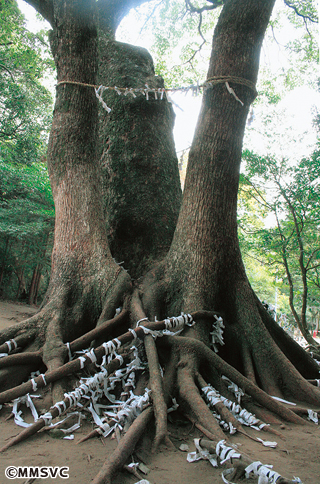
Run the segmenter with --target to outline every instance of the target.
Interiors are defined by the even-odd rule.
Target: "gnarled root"
[[[51,287],[50,298],[48,295],[40,311],[27,320],[4,330],[0,332],[0,352],[10,355],[1,359],[0,368],[0,383],[2,390],[8,389],[25,381],[32,371],[41,370],[53,371],[59,368],[73,352],[86,348],[93,340],[104,339],[106,335],[115,337],[129,327],[129,313],[125,308],[120,314],[113,318],[116,308],[125,301],[127,296],[131,291],[131,283],[129,275],[122,269],[114,264],[106,273],[111,278],[93,288],[85,285],[84,281],[75,281],[74,286],[69,282],[65,286],[54,289]],[[95,302],[92,311],[88,314],[89,304],[87,299],[92,304],[91,288],[97,301],[105,299],[103,304]],[[59,389],[56,399],[62,396]],[[78,300],[73,294],[79,292]],[[24,355],[18,358],[17,353]],[[21,361],[24,366],[19,366]]]
[[[221,453],[217,456],[220,463],[224,459],[234,467],[234,471],[229,478],[232,479],[240,479],[244,477],[247,468],[254,463],[245,453],[240,453],[236,447],[220,445],[222,442],[205,439],[200,439],[199,442],[200,447],[207,450],[211,455],[216,455],[218,448]],[[280,484],[292,484],[293,481],[283,477],[279,475],[276,482]],[[253,468],[257,468],[257,475],[265,475],[261,470],[264,466],[259,463],[261,465],[253,466]],[[268,468],[262,469],[266,472],[268,472]],[[269,469],[269,472],[274,472]],[[232,451],[235,451],[234,455]],[[224,453],[222,458],[222,452]],[[260,474],[259,471],[259,467],[260,469]]]
[[[232,388],[232,382],[242,389],[250,400],[250,405],[259,405],[277,418],[295,423],[307,422],[299,416],[305,412],[294,412],[270,396],[209,348],[205,342],[197,338],[196,326],[204,324],[206,328],[215,320],[214,313],[200,311],[191,315],[186,315],[158,322],[141,321],[140,325],[93,349],[82,356],[49,371],[13,389],[0,394],[0,404],[51,383],[58,381],[74,372],[79,372],[84,368],[91,366],[93,362],[101,363],[103,357],[113,355],[125,345],[129,346],[136,338],[143,340],[148,362],[152,404],[143,410],[120,440],[117,449],[110,457],[94,480],[93,484],[111,483],[113,475],[123,468],[154,415],[156,422],[155,447],[162,442],[169,443],[167,431],[167,406],[173,397],[177,398],[181,409],[200,431],[211,440],[219,442],[226,438],[221,426],[229,432],[235,430],[254,440],[259,440],[247,433],[237,419],[242,410]],[[69,345],[69,349],[73,350],[83,344],[103,337],[116,327],[119,320],[125,330],[128,323],[128,313],[125,308],[120,315],[75,340]],[[32,435],[48,423],[48,414],[3,447],[1,451],[23,440],[25,436]],[[70,399],[66,399],[50,409],[50,421],[65,411]],[[174,331],[181,329],[185,332],[180,335],[163,336],[154,340],[165,328]],[[137,305],[131,313],[146,320],[140,303],[136,298]],[[119,360],[114,358],[107,368],[110,372],[112,365],[120,365]],[[24,353],[5,357],[14,362]],[[314,390],[313,399],[317,400],[318,390],[313,385],[307,384]],[[189,327],[192,319],[197,321],[193,327]],[[264,423],[256,419],[255,423],[260,426]],[[214,416],[209,407],[217,414]],[[160,369],[160,364],[163,371],[163,378]],[[38,351],[37,358],[42,355]],[[69,350],[64,346],[64,352]]]
[[[129,456],[131,455],[134,450],[135,446],[142,435],[153,416],[153,408],[149,407],[141,413],[130,427],[128,431],[120,441],[120,442],[110,458],[103,466],[100,471],[94,479],[91,484],[111,484],[112,478],[117,471],[121,470]]]

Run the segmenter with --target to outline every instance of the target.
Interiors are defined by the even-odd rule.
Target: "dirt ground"
[[[47,431],[39,433],[28,440],[0,454],[0,484],[12,482],[27,484],[53,483],[89,484],[101,467],[106,457],[116,446],[116,440],[109,438],[94,438],[77,446],[77,442],[92,429],[92,423],[86,420],[80,429],[74,432],[74,440],[65,440]],[[251,435],[278,442],[277,449],[265,447],[239,434],[231,436],[230,441],[238,445],[239,452],[245,453],[254,460],[258,460],[265,464],[271,464],[276,472],[287,478],[299,477],[304,484],[320,484],[320,435],[319,426],[311,423],[304,426],[297,426],[286,424],[285,428],[277,429],[284,435],[285,441],[271,434],[248,429]],[[180,421],[178,425],[170,425],[170,438],[174,445],[174,450],[163,447],[156,455],[149,456],[145,452],[133,457],[135,462],[143,460],[149,470],[148,474],[142,477],[152,484],[217,484],[223,483],[221,476],[222,469],[213,468],[208,461],[202,460],[192,463],[187,463],[187,453],[179,450],[180,444],[187,444],[190,452],[195,450],[193,439],[202,435],[191,424]],[[38,466],[69,467],[64,472],[69,478],[44,478],[28,479],[24,478],[10,479],[5,476],[5,469],[12,466],[17,467],[27,466],[32,467]],[[37,310],[28,306],[9,302],[0,301],[0,329],[21,321]],[[7,420],[11,413],[11,407],[8,403],[0,412],[0,447],[23,429],[16,425],[12,419]],[[124,471],[118,478],[114,480],[114,484],[136,484],[140,479]],[[39,400],[38,405],[40,409],[44,401]],[[25,420],[32,421],[31,416],[27,416]],[[23,415],[28,415],[25,407]],[[246,482],[258,482],[255,480],[243,481]]]

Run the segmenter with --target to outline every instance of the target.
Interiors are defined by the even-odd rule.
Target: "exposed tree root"
[[[188,406],[190,411],[194,414],[197,421],[213,435],[220,440],[224,438],[224,435],[217,422],[201,397],[196,387],[189,368],[186,368],[187,362],[182,360],[179,364],[177,372],[177,381],[180,395],[183,400]],[[188,355],[188,362],[190,358],[190,355]],[[190,367],[193,367],[192,362]]]
[[[200,357],[200,363],[215,367],[219,371],[221,375],[225,375],[238,385],[259,404],[270,410],[285,420],[295,423],[305,423],[301,419],[297,419],[293,412],[276,401],[245,377],[223,360],[219,356],[213,352],[204,344],[196,340],[184,337],[177,336],[175,337],[168,336],[166,338],[166,342],[174,351],[178,350],[177,345],[186,352],[194,351]]]
[[[80,350],[89,346],[92,341],[99,338],[102,338],[104,334],[109,334],[115,332],[114,337],[122,333],[124,329],[128,326],[129,318],[128,319],[129,314],[127,309],[123,309],[120,314],[110,320],[105,322],[99,326],[73,341],[68,344],[68,350],[71,355]],[[38,364],[39,368],[43,362],[42,357],[42,349],[34,352],[27,352],[16,354],[11,354],[0,359],[0,369],[6,368],[11,366],[31,364]],[[29,336],[18,336],[15,341],[19,348],[23,347],[20,340],[27,341],[28,344],[32,338]]]
[[[153,406],[146,409],[141,413],[130,427],[128,431],[121,440],[117,448],[108,459],[101,470],[95,478],[92,484],[111,484],[113,475],[122,468],[129,457],[133,452],[137,443],[154,415],[154,408]],[[173,389],[175,378],[174,379],[175,369],[175,359],[173,355],[172,356],[167,363],[164,379],[163,389],[164,401],[168,401]]]
[[[157,351],[154,340],[151,334],[147,334],[144,339],[144,343],[148,360],[150,380],[151,395],[153,403],[156,423],[156,434],[153,446],[153,451],[156,451],[159,446],[162,442],[169,444],[169,439],[167,429],[167,406],[164,398],[164,394]]]
[[[78,275],[72,282],[68,281],[61,287],[57,288],[53,280],[40,311],[24,322],[0,332],[1,353],[12,354],[21,351],[31,356],[29,364],[27,357],[23,356],[23,365],[29,366],[29,373],[36,370],[36,359],[32,353],[42,358],[42,371],[46,368],[49,372],[58,369],[68,358],[73,352],[83,349],[94,340],[104,341],[104,334],[108,334],[112,337],[122,333],[129,325],[129,314],[125,307],[120,314],[113,318],[117,307],[125,301],[127,295],[131,290],[131,281],[129,275],[120,267],[113,262],[99,273],[99,277],[105,276],[106,280],[95,286],[91,280],[92,288],[88,291],[85,278]],[[11,368],[12,382],[16,385],[25,381],[27,376],[25,371],[19,369],[19,359],[12,359],[12,365],[16,368]],[[3,391],[11,386],[7,371],[0,370],[0,385]],[[53,390],[53,395],[57,393],[56,400],[61,398],[62,386],[59,390],[60,384],[55,384]],[[10,359],[2,358],[0,369],[11,367]],[[91,307],[92,311],[88,313],[87,308]],[[72,294],[78,293],[77,298]]]
[[[43,363],[41,353],[40,351],[36,352],[21,353],[9,355],[0,359],[0,369],[7,368],[12,366],[23,365],[36,365],[39,369]]]
[[[213,406],[218,413],[220,414],[221,418],[227,422],[230,422],[234,428],[241,432],[241,433],[246,434],[242,426],[239,422],[232,414],[228,409],[223,403],[222,401],[216,401]],[[196,379],[198,383],[200,388],[203,388],[207,386],[206,382],[205,381],[202,376],[198,373],[196,376]]]
[[[16,332],[17,336],[0,345],[0,353],[7,353],[9,354],[19,349],[21,350],[27,346],[34,340],[36,332],[34,331],[30,331],[29,330],[27,334],[18,334],[19,331],[22,331],[22,329],[18,330],[18,328],[17,327]]]
[[[25,440],[36,433],[44,427],[49,424],[57,417],[64,414],[68,410],[73,407],[72,400],[68,397],[67,397],[58,403],[50,409],[47,413],[40,417],[38,421],[24,430],[0,449],[0,452],[3,452],[9,448]],[[106,371],[112,372],[119,368],[121,364],[119,359],[115,359],[106,367]]]
[[[64,344],[63,354],[76,351],[93,341],[126,330],[130,318],[142,316],[140,324],[77,358],[34,378],[23,384],[0,394],[0,403],[4,403],[30,392],[41,389],[49,383],[58,382],[72,373],[78,373],[94,363],[101,364],[103,357],[114,356],[124,345],[128,346],[138,338],[143,340],[148,363],[152,405],[140,414],[119,441],[118,447],[110,457],[94,480],[93,484],[111,483],[114,474],[124,467],[154,415],[156,422],[154,444],[154,450],[163,442],[170,445],[167,429],[167,406],[171,398],[176,397],[182,410],[194,425],[211,441],[219,442],[225,439],[225,435],[220,426],[224,422],[224,430],[237,431],[258,442],[260,440],[247,433],[232,411],[223,401],[215,400],[212,404],[212,408],[219,417],[218,422],[210,410],[203,390],[208,387],[207,383],[218,390],[232,405],[237,405],[237,399],[230,388],[229,380],[239,386],[250,398],[247,409],[254,407],[257,411],[266,412],[279,423],[283,420],[295,423],[307,423],[303,417],[308,417],[308,410],[299,407],[288,408],[270,396],[209,348],[205,342],[196,338],[197,326],[205,325],[206,328],[216,321],[216,313],[207,311],[196,312],[189,316],[183,316],[156,322],[149,322],[145,316],[140,299],[135,297],[129,313],[126,308],[118,315],[70,343],[67,348]],[[70,406],[70,398],[66,397],[52,407],[49,412],[1,448],[1,452],[35,434],[55,418],[63,414]],[[32,353],[28,352],[7,356],[1,359],[12,367],[25,361],[39,366],[43,365],[41,349]],[[165,335],[155,341],[154,337],[160,336],[164,330],[175,331],[180,328],[188,335]],[[268,431],[282,438],[281,433],[256,419],[256,423],[264,431]],[[120,358],[111,361],[106,367],[109,374],[121,365]],[[310,392],[312,403],[316,402],[320,391],[308,382],[314,393]],[[95,429],[78,443],[101,434],[100,429]],[[105,424],[111,427],[118,422],[111,419]],[[237,468],[237,477],[242,468],[237,462],[233,462]],[[127,390],[119,398],[124,399]],[[279,481],[285,484],[288,480]]]
[[[0,393],[0,404],[6,403],[13,399],[34,391],[45,387],[45,386],[73,373],[73,372],[77,372],[91,364],[93,361],[101,362],[102,358],[112,352],[116,348],[122,346],[136,338],[144,339],[145,332],[141,326],[137,326],[133,332],[128,331],[112,341],[107,347],[106,343],[94,349],[80,357],[54,369],[54,370],[46,372],[45,375],[40,375],[20,385],[4,392]],[[166,324],[164,320],[160,322],[152,323],[147,323],[143,326],[152,331],[160,331],[166,329]]]
[[[108,461],[103,466],[91,484],[111,484],[112,478],[117,471],[121,470],[129,456],[133,453],[135,447],[153,416],[153,408],[149,407],[140,414],[131,426],[126,434],[120,441],[116,449]]]
[[[307,380],[309,383],[315,386],[319,387],[320,385],[320,380],[309,380],[311,379]]]
[[[229,450],[229,458],[228,455],[228,450],[226,453],[225,448],[221,448],[225,451],[224,457],[217,456],[220,462],[224,459],[231,464],[234,469],[234,473],[228,478],[232,479],[237,478],[242,478],[245,476],[246,470],[253,462],[246,454],[242,453],[240,454],[237,448],[233,447],[236,452],[235,457],[233,457],[231,452],[232,448],[228,446]],[[219,442],[205,439],[200,439],[199,443],[202,448],[208,450],[215,457],[217,450],[219,447]],[[292,484],[292,480],[290,480],[279,475],[276,482],[280,484]],[[260,475],[264,475],[262,472]],[[266,471],[268,469],[263,469]]]

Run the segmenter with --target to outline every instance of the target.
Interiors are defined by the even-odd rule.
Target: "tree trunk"
[[[217,311],[223,315],[225,327],[224,334],[224,346],[219,347],[219,355],[269,394],[280,396],[286,394],[299,399],[305,391],[306,398],[313,393],[294,367],[298,367],[301,373],[315,376],[318,372],[317,364],[307,356],[301,356],[303,352],[284,333],[273,320],[264,314],[247,278],[241,256],[237,232],[237,200],[243,136],[249,107],[255,96],[254,87],[258,75],[259,57],[263,38],[275,0],[237,0],[226,1],[214,33],[212,52],[208,74],[208,80],[226,76],[227,85],[221,82],[206,90],[190,154],[181,209],[171,248],[163,264],[147,276],[140,290],[143,294],[142,301],[147,315],[151,318],[200,310]],[[210,325],[204,321],[187,332],[210,346]],[[274,368],[273,372],[268,371],[270,364]],[[272,334],[278,334],[275,342]],[[298,379],[301,384],[300,388],[296,383]],[[236,95],[229,92],[231,87]],[[251,81],[250,88],[246,82]]]
[[[0,295],[2,292],[2,287],[3,279],[6,267],[6,259],[10,249],[11,245],[11,241],[10,237],[6,237],[5,242],[5,248],[3,256],[3,258],[0,271]]]
[[[25,299],[26,295],[26,286],[24,274],[24,267],[21,267],[15,270],[15,271],[18,281],[18,287],[16,295],[16,299],[22,298],[20,299]]]
[[[96,2],[84,0],[73,0],[69,2],[57,1],[53,2],[53,12],[54,20],[50,40],[56,66],[58,80],[57,95],[48,150],[48,167],[56,213],[54,243],[52,258],[51,278],[39,318],[44,323],[44,329],[38,333],[44,345],[44,359],[49,369],[58,366],[65,360],[66,348],[63,343],[81,335],[95,326],[102,313],[104,305],[115,291],[116,295],[108,309],[112,316],[122,297],[120,285],[130,286],[129,276],[113,261],[108,244],[101,195],[102,191],[100,173],[96,158],[97,130],[97,101],[94,89],[86,84],[92,85],[96,84],[97,64],[97,33]]]
[[[37,264],[33,271],[28,297],[28,304],[31,305],[36,304],[37,300],[37,296],[41,277],[42,264]]]
[[[229,83],[244,106],[228,92],[224,82],[208,89],[204,94],[202,107],[190,153],[182,206],[174,239],[168,259],[172,265],[184,268],[192,285],[200,288],[201,295],[188,296],[191,304],[207,309],[215,307],[218,311],[229,291],[226,286],[228,280],[234,281],[243,279],[244,273],[237,234],[237,198],[243,137],[249,107],[255,96],[254,91],[241,83],[248,80],[255,84],[258,72],[260,50],[265,30],[275,1],[255,1],[239,0],[226,2],[215,31],[208,75],[208,79],[220,76],[227,76]],[[232,75],[241,78],[239,82],[232,82]]]
[[[43,261],[45,260],[47,249],[49,237],[49,232],[43,237],[42,244],[40,241],[41,251],[38,260],[38,262],[34,268],[31,280],[28,297],[28,303],[31,305],[37,303],[37,299],[43,265]]]
[[[166,255],[171,243],[179,212],[181,199],[181,190],[177,158],[172,134],[174,115],[171,105],[166,98],[159,100],[151,92],[149,101],[141,94],[124,96],[113,91],[105,93],[104,98],[113,111],[109,114],[103,109],[100,114],[100,160],[105,191],[105,209],[108,231],[108,238],[112,254],[118,262],[122,262],[133,278],[140,277],[153,263]],[[110,41],[105,33],[100,32],[99,51],[99,84],[124,88],[143,88],[147,85],[151,88],[159,89],[164,87],[163,80],[155,75],[152,58],[145,49],[114,41]]]

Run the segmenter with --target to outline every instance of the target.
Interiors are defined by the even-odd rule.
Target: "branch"
[[[306,14],[302,14],[302,13],[298,11],[298,9],[293,3],[291,0],[284,0],[285,6],[286,4],[289,8],[293,9],[296,14],[297,15],[302,18],[304,19],[304,21],[308,20],[314,23],[318,23],[318,19],[316,18]]]
[[[283,261],[277,260],[270,262],[266,262],[259,258],[254,256],[247,252],[245,252],[245,255],[250,258],[258,262],[262,265],[264,266],[271,267],[276,264],[285,266],[284,265]]]
[[[21,123],[14,128],[12,128],[10,132],[2,131],[0,131],[0,136],[10,138],[8,139],[12,139],[23,124],[22,120]]]
[[[32,6],[36,11],[42,15],[44,19],[48,21],[53,28],[54,24],[54,17],[53,0],[25,0],[28,4]]]
[[[319,251],[319,247],[318,247],[314,249],[310,255],[310,258],[309,256],[308,261],[306,265],[306,271],[309,270],[317,268],[320,264],[317,264],[313,266],[309,267],[310,264],[312,260],[314,255],[315,255],[315,253]]]
[[[197,13],[201,14],[204,11],[208,11],[213,10],[223,5],[224,2],[221,0],[207,0],[213,5],[205,5],[202,7],[196,7],[193,5],[192,5],[190,0],[185,0],[187,10],[188,10],[192,13]]]
[[[15,80],[12,73],[11,72],[7,67],[2,64],[0,64],[0,68],[1,68],[8,72],[10,75],[13,81],[14,83],[15,81]]]
[[[123,19],[129,12],[132,8],[136,8],[143,4],[152,1],[150,0],[98,0],[99,22],[102,27],[107,30],[111,30],[115,35],[115,32],[120,23]]]
[[[160,0],[159,3],[156,4],[152,10],[152,11],[145,21],[140,30],[140,34],[144,29],[147,24],[154,14],[157,9],[164,1],[165,0]]]
[[[274,209],[271,204],[268,203],[261,193],[257,188],[252,182],[252,181],[243,174],[242,173],[243,178],[247,181],[254,190],[257,193],[261,200],[260,200],[257,198],[252,194],[251,194],[254,199],[261,205],[265,207],[270,209],[270,210],[274,211]],[[262,199],[263,203],[261,201]]]
[[[316,264],[316,265],[310,267],[309,266],[307,270],[313,270],[317,269],[320,265],[320,264]]]

